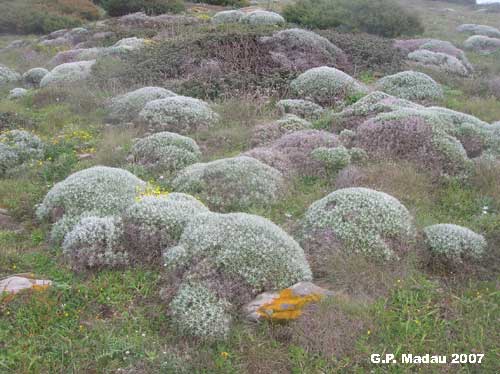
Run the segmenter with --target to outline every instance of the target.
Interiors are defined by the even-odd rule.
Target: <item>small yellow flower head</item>
[[[224,357],[222,358],[227,359],[229,357],[229,353],[225,351],[221,352],[220,353],[221,357]]]

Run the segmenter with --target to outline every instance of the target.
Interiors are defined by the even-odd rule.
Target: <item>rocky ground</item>
[[[424,34],[394,39],[336,30],[306,30],[290,24],[279,14],[283,4],[257,4],[236,11],[218,6],[190,5],[185,13],[151,16],[141,13],[102,19],[77,28],[58,30],[47,35],[1,35],[0,46],[0,293],[0,373],[360,373],[364,372],[493,373],[498,369],[499,275],[500,233],[500,36],[498,14],[446,2],[400,0],[405,7],[422,16]],[[448,364],[376,366],[369,361],[372,353],[448,354]],[[485,354],[482,364],[450,364],[452,353]]]

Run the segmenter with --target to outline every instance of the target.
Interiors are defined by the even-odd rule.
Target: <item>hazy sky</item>
[[[498,3],[500,3],[500,0],[476,0],[476,3],[479,4]]]

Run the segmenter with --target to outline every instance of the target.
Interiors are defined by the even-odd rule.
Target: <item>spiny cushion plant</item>
[[[20,74],[9,68],[3,65],[0,65],[0,86],[2,86],[6,84],[18,81],[21,77]]]
[[[109,106],[109,118],[113,121],[133,121],[148,102],[159,99],[175,96],[173,92],[160,87],[145,87],[135,90],[113,98]]]
[[[303,130],[290,133],[285,135],[266,146],[255,148],[243,154],[248,156],[254,157],[267,164],[279,170],[284,174],[288,176],[292,176],[296,175],[303,176],[312,176],[323,173],[323,165],[311,156],[311,152],[315,149],[321,147],[335,147],[341,145],[336,135],[325,131],[315,130]]]
[[[198,214],[208,212],[208,209],[202,203],[191,196],[180,193],[170,193],[165,195],[143,197],[126,209],[122,216],[123,220],[124,235],[127,246],[129,257],[135,261],[143,263],[156,262],[161,256],[161,251],[166,248],[176,245],[186,225],[192,219]]]
[[[167,132],[159,132],[143,138],[136,140],[133,145],[131,153],[133,158],[134,163],[142,165],[148,170],[167,178],[173,175],[180,170],[192,164],[200,161],[201,153],[199,148],[195,141],[190,138],[175,133]]]
[[[270,36],[263,37],[259,39],[259,43],[268,47],[272,58],[277,64],[289,70],[304,71],[308,69],[320,66],[333,66],[343,68],[347,67],[347,56],[342,50],[333,44],[327,39],[313,32],[296,28],[279,31]]]
[[[85,217],[66,235],[62,246],[64,255],[74,269],[79,269],[109,267],[115,267],[128,264],[128,256],[124,248],[123,237],[123,229],[120,219],[113,217]]]
[[[437,52],[430,51],[430,50],[421,49],[413,52],[409,53],[407,57],[411,62],[421,66],[445,72],[451,74],[455,74],[461,76],[466,76],[470,74],[469,69],[457,58],[448,54]]]
[[[492,38],[487,36],[475,35],[467,39],[464,43],[465,48],[473,51],[487,54],[492,53],[496,53],[494,52],[500,51],[500,38]]]
[[[184,134],[211,127],[217,121],[219,117],[210,107],[207,103],[201,100],[190,97],[182,96],[174,96],[163,99],[155,100],[148,102],[139,114],[139,121],[147,124],[153,132],[164,131],[171,131]]]
[[[432,119],[422,116],[420,112],[407,109],[393,112],[380,114],[374,118],[368,120],[358,128],[356,139],[356,145],[366,150],[373,155],[403,159],[415,162],[429,170],[435,175],[464,176],[468,174],[472,165],[463,146],[457,139],[435,124]]]
[[[222,299],[218,299],[216,294],[199,282],[188,283],[183,284],[169,305],[169,311],[172,318],[178,328],[182,333],[207,339],[218,339],[226,337],[230,330],[230,325],[232,321],[232,316],[228,311],[229,307],[227,302]]]
[[[25,84],[31,87],[37,87],[39,86],[41,81],[49,72],[47,69],[43,68],[34,68],[29,70],[23,74],[23,80]]]
[[[335,249],[350,253],[360,253],[388,259],[394,258],[414,239],[415,231],[412,217],[406,208],[395,198],[385,193],[365,188],[348,188],[335,191],[323,198],[313,203],[306,212],[303,222],[303,235],[302,242],[305,249],[309,249],[313,255],[315,251],[322,247],[330,250],[333,255]]]
[[[197,163],[189,166],[180,172],[172,182],[174,190],[198,196],[211,207],[218,210],[247,209],[254,206],[265,206],[279,199],[284,191],[285,185],[282,174],[277,170],[251,157],[240,156],[238,157],[221,159],[206,163]]]
[[[300,281],[312,279],[312,275],[303,251],[296,241],[272,222],[262,217],[243,213],[224,214],[206,213],[195,216],[186,227],[177,246],[167,249],[164,254],[165,264],[169,272],[176,272],[181,286],[195,282],[200,282],[219,300],[231,303],[233,311],[262,291],[286,288]],[[195,331],[192,327],[187,330],[200,336],[210,336],[209,331]],[[176,314],[182,316],[189,314],[189,305],[185,305],[183,310],[177,310]],[[180,318],[176,322],[183,326],[184,318]],[[225,328],[216,335],[224,335]],[[190,324],[197,324],[198,321],[191,321]],[[198,322],[203,326],[203,321]],[[192,304],[197,306],[198,302]]]
[[[467,228],[452,224],[437,224],[424,228],[425,239],[428,247],[433,254],[454,262],[459,262],[481,258],[484,254],[487,247],[487,243],[485,239],[482,235],[478,234]]]
[[[10,90],[8,98],[11,99],[18,99],[23,97],[27,95],[28,94],[28,90],[24,88],[18,87],[17,87]]]
[[[293,114],[302,118],[310,120],[318,119],[323,114],[324,110],[321,106],[313,102],[305,100],[295,99],[285,99],[281,100],[277,103],[277,107],[282,114]]]
[[[45,150],[45,144],[41,141],[39,137],[29,132],[22,130],[12,130],[0,133],[0,176],[6,172],[11,168],[22,164],[31,160],[39,160],[44,156]]]
[[[66,215],[73,216],[78,216],[86,212],[94,212],[100,216],[117,215],[134,202],[137,195],[146,187],[146,183],[127,171],[122,169],[102,166],[96,166],[76,172],[52,187],[36,210],[37,217],[41,220],[48,219],[54,222]]]
[[[353,97],[363,96],[368,93],[368,89],[362,84],[343,72],[332,67],[324,66],[310,69],[300,75],[292,81],[290,86],[292,91],[301,98],[310,99],[320,104],[330,105],[347,100]]]
[[[251,145],[260,146],[268,144],[274,141],[284,135],[290,133],[297,131],[308,129],[312,127],[312,123],[293,114],[285,114],[282,118],[273,122],[256,126],[253,130]]]
[[[427,75],[419,72],[411,71],[406,71],[385,77],[376,82],[375,87],[376,89],[397,97],[408,100],[417,101],[433,101],[441,99],[443,96],[443,91],[440,85],[433,79]]]
[[[285,24],[285,20],[280,14],[273,12],[261,10],[257,10],[246,14],[242,17],[241,22],[244,23],[256,26],[261,25],[281,25]]]
[[[245,13],[241,11],[237,10],[225,10],[227,11],[222,11],[218,12],[211,18],[211,22],[215,24],[239,23],[241,20],[245,15]]]
[[[455,29],[459,32],[464,33],[470,33],[476,35],[480,35],[492,37],[500,37],[500,30],[494,27],[485,25],[471,24],[463,24],[459,26]]]
[[[329,171],[335,173],[339,171],[343,168],[350,164],[351,160],[351,156],[348,149],[342,146],[333,148],[321,147],[314,149],[311,153],[311,157],[320,162],[324,164],[325,168]]]
[[[91,73],[92,66],[95,64],[95,60],[91,60],[87,61],[81,61],[69,63],[62,64],[57,66],[51,70],[49,74],[45,75],[40,82],[40,86],[43,87],[56,84],[73,83],[79,81],[84,80],[90,77]]]
[[[397,98],[388,94],[378,91],[374,91],[359,100],[355,103],[347,107],[343,111],[332,114],[332,127],[337,130],[346,129],[352,129],[357,127],[367,119],[384,112],[389,112],[405,108],[411,108],[416,109],[424,107],[411,101]]]

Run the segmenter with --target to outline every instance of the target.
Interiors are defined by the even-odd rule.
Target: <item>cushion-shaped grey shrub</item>
[[[464,66],[469,72],[473,72],[473,67],[467,58],[463,50],[458,48],[450,42],[441,40],[431,39],[421,45],[419,49],[428,50],[434,52],[443,53],[454,57],[458,59]]]
[[[142,165],[148,170],[163,177],[167,178],[173,175],[180,170],[192,164],[200,161],[201,153],[199,148],[195,141],[190,138],[175,133],[167,132],[159,132],[135,141],[131,152],[134,163]]]
[[[480,35],[492,37],[500,37],[500,30],[494,27],[485,25],[471,24],[463,24],[459,26],[458,26],[456,30],[461,33],[468,33],[476,35]]]
[[[216,294],[207,288],[201,283],[197,282],[183,284],[169,305],[169,311],[175,323],[181,332],[187,335],[195,336],[207,339],[215,339],[224,338],[229,333],[232,320],[231,315],[228,310],[230,305],[224,300],[218,298]]]
[[[51,70],[49,74],[45,75],[40,82],[40,86],[43,87],[50,85],[69,83],[72,83],[88,79],[90,77],[91,73],[92,66],[95,64],[95,60],[88,61],[81,61],[69,63],[62,64],[57,66]]]
[[[243,213],[224,214],[206,213],[196,216],[186,227],[177,246],[167,249],[164,254],[165,264],[169,272],[176,272],[180,282],[180,289],[173,301],[174,321],[190,333],[203,337],[217,336],[222,338],[227,332],[226,324],[222,324],[214,333],[212,329],[199,329],[195,326],[204,326],[202,313],[196,310],[194,314],[198,316],[196,320],[187,319],[191,308],[199,308],[207,297],[200,294],[192,302],[179,309],[175,300],[183,293],[181,288],[191,284],[201,283],[206,290],[205,294],[213,295],[212,301],[206,307],[211,307],[217,301],[227,303],[224,310],[236,311],[241,305],[249,301],[262,291],[286,288],[300,281],[312,279],[311,271],[302,249],[295,240],[272,222],[262,217]]]
[[[482,235],[478,234],[467,228],[452,224],[437,224],[424,228],[424,231],[426,243],[431,252],[453,262],[461,262],[470,259],[478,259],[482,257],[486,251],[487,243],[485,239]]]
[[[253,131],[251,142],[252,146],[262,146],[271,143],[282,136],[293,132],[308,129],[312,127],[312,123],[293,114],[285,114],[282,118],[273,122],[256,126]]]
[[[464,176],[468,174],[472,165],[463,146],[457,138],[450,135],[433,121],[433,117],[427,117],[419,111],[406,109],[388,113],[383,113],[363,123],[358,129],[356,139],[356,145],[366,150],[373,155],[407,160],[414,162],[430,171],[437,176],[446,175]]]
[[[448,54],[421,49],[422,50],[417,50],[408,54],[408,58],[411,62],[421,66],[442,71],[447,73],[454,74],[461,76],[466,76],[470,74],[470,70],[464,65],[464,63],[457,58]]]
[[[40,159],[44,156],[45,148],[45,144],[41,141],[39,137],[29,132],[22,130],[11,130],[0,134],[0,175],[2,175],[10,169],[31,160],[36,160]]]
[[[441,99],[443,96],[443,91],[440,84],[439,84],[429,76],[420,72],[410,71],[405,71],[396,74],[384,77],[375,83],[375,87],[376,89],[397,97],[408,100],[417,101],[433,101]]]
[[[241,20],[242,23],[253,25],[280,25],[285,24],[285,20],[280,14],[273,12],[261,10],[257,10],[246,14]]]
[[[14,89],[10,90],[8,97],[10,99],[18,99],[23,97],[27,95],[28,94],[28,90],[24,88],[16,87],[18,88],[12,88]]]
[[[277,169],[287,176],[314,176],[322,173],[324,170],[322,163],[316,160],[311,156],[311,152],[315,149],[321,147],[335,147],[341,145],[336,135],[325,131],[315,130],[303,130],[290,133],[285,135],[266,146],[255,148],[243,154],[257,159]]]
[[[40,83],[44,76],[48,74],[49,72],[47,69],[43,68],[32,68],[24,73],[22,77],[23,80],[26,85],[30,87],[37,87],[41,84]]]
[[[137,262],[145,263],[158,261],[161,256],[161,251],[168,247],[176,245],[186,225],[192,219],[198,214],[210,211],[203,204],[191,196],[180,193],[170,193],[166,195],[154,196],[144,196],[125,210],[122,216],[123,220],[124,234],[125,240],[127,244],[127,250],[130,258]]]
[[[284,99],[286,100],[281,100],[277,103],[277,107],[283,115],[288,114],[292,114],[303,118],[308,120],[312,120],[319,119],[324,112],[324,109],[319,105],[313,102],[305,100],[295,99]]]
[[[350,164],[351,160],[351,156],[348,149],[342,146],[333,148],[321,147],[312,150],[311,157],[318,161],[322,163],[329,172],[335,173],[339,171]]]
[[[64,180],[56,184],[52,187],[36,210],[37,218],[42,219],[49,219],[53,222],[58,221],[63,215],[78,216],[86,212],[93,212],[97,215],[103,216],[110,215],[118,215],[128,207],[135,202],[136,196],[144,190],[146,183],[127,171],[122,169],[102,166],[96,166],[73,173]]]
[[[409,108],[418,109],[424,107],[411,101],[397,98],[386,93],[378,91],[372,92],[355,103],[347,107],[341,112],[332,114],[332,124],[335,130],[348,129],[352,129],[357,127],[367,119],[384,112],[389,112],[405,108]]]
[[[218,12],[211,18],[211,22],[215,24],[220,24],[239,23],[241,20],[245,15],[245,13],[241,11],[237,10],[225,10],[227,11],[222,11]]]
[[[254,206],[265,206],[278,200],[284,191],[285,185],[283,176],[279,171],[251,157],[240,156],[238,157],[221,159],[206,163],[197,163],[189,166],[180,172],[171,183],[175,191],[183,192],[198,196],[211,207],[217,210],[247,209]]]
[[[139,121],[147,124],[153,132],[166,131],[176,132],[182,134],[186,134],[211,127],[217,121],[219,117],[210,107],[207,103],[201,100],[189,97],[181,96],[174,96],[163,99],[155,100],[148,102],[139,114]]]
[[[267,47],[274,62],[288,70],[302,71],[319,66],[347,67],[347,56],[342,50],[333,44],[327,39],[313,32],[301,29],[295,28],[278,31],[271,36],[261,37],[258,42]]]
[[[65,237],[63,244],[63,253],[74,269],[78,269],[108,267],[115,267],[128,264],[129,261],[128,256],[124,248],[123,237],[123,228],[119,219],[112,217],[86,217],[81,220]]]
[[[3,65],[0,65],[0,86],[2,86],[6,84],[16,82],[21,79],[21,75],[13,70]]]
[[[349,253],[360,253],[388,259],[394,258],[414,239],[415,231],[412,217],[406,208],[395,198],[385,193],[365,188],[347,188],[335,191],[323,198],[313,203],[306,212],[303,222],[303,238],[304,248],[308,249],[313,253],[318,250],[317,246],[328,248],[333,252],[336,248]]]
[[[113,98],[110,103],[109,108],[109,114],[108,116],[111,121],[133,121],[148,102],[169,97],[176,96],[176,94],[166,89],[159,87],[144,87],[139,89],[138,89]]]
[[[486,54],[493,53],[500,51],[500,38],[493,38],[486,36],[475,35],[467,39],[464,43],[465,48],[473,51],[482,53]]]
[[[368,89],[362,84],[347,74],[335,68],[324,66],[310,69],[300,75],[291,82],[291,88],[294,93],[301,98],[310,99],[320,104],[332,104],[341,102],[354,96],[361,96],[368,93]]]

